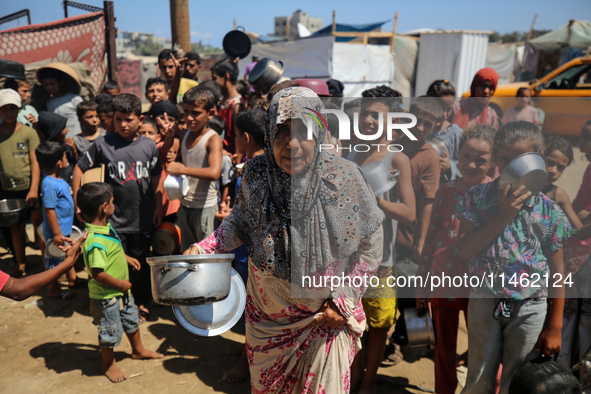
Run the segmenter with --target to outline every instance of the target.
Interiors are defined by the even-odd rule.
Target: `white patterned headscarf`
[[[273,152],[273,145],[278,125],[289,119],[299,118],[307,124],[309,113],[319,114],[324,105],[312,90],[301,87],[293,87],[282,90],[275,95],[269,106],[265,139],[265,154],[250,160],[245,167],[241,188],[233,212],[244,230],[243,235],[253,264],[268,274],[299,284],[302,275],[322,274],[332,265],[357,251],[361,242],[378,230],[384,217],[376,202],[370,187],[356,164],[318,149],[327,137],[324,122],[312,122],[316,147],[312,161],[308,167],[296,175],[290,176],[277,165]]]

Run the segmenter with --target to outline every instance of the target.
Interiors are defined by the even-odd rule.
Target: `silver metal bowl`
[[[234,254],[221,254],[219,255],[179,255],[147,258],[151,273],[152,294],[155,302],[165,305],[198,305],[224,300],[230,292],[231,282],[231,264]]]
[[[4,199],[0,201],[0,227],[9,227],[20,224],[27,220],[28,206],[26,200],[22,199]]]
[[[522,185],[534,195],[540,192],[546,184],[547,178],[546,163],[544,157],[538,153],[531,152],[520,155],[508,164],[500,175],[499,185],[499,189],[502,190],[511,183],[510,194]]]
[[[450,158],[450,154],[449,149],[444,141],[436,137],[430,136],[425,139],[425,142],[427,142],[431,144],[440,157],[444,157],[444,151],[445,153]]]
[[[245,285],[236,270],[232,269],[231,278],[231,287],[228,297],[224,300],[197,306],[174,306],[173,309],[175,316],[181,325],[190,332],[197,335],[209,337],[222,334],[232,328],[240,318],[245,308],[246,302],[246,292]]]
[[[404,309],[404,316],[406,325],[408,341],[411,347],[429,345],[435,345],[435,336],[431,317],[428,309],[417,310],[416,308],[413,307]]]

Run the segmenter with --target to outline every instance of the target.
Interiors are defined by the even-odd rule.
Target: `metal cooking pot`
[[[224,36],[223,43],[223,47],[224,51],[231,59],[235,59],[237,57],[241,59],[247,57],[250,52],[251,48],[251,42],[249,37],[244,33],[245,29],[239,25],[236,29],[229,32]],[[238,30],[242,28],[242,31]]]
[[[219,255],[181,255],[147,258],[151,273],[152,294],[155,302],[165,305],[199,305],[223,300],[229,295],[231,284],[231,263],[234,257],[233,253]]]
[[[4,199],[0,201],[0,227],[9,227],[23,223],[28,220],[31,208],[24,199]]]
[[[181,237],[180,228],[174,224],[166,222],[162,222],[160,226],[153,231],[151,243],[153,251],[159,255],[169,255],[179,250]]]
[[[13,79],[26,80],[25,71],[25,66],[21,63],[5,59],[0,59],[0,77],[12,78]]]
[[[432,322],[428,308],[422,308],[420,311],[413,307],[412,307],[404,309],[404,315],[407,332],[408,342],[411,347],[429,345],[435,345],[435,336]]]
[[[282,62],[274,59],[266,57],[258,61],[248,76],[249,82],[258,90],[266,94],[272,86],[281,78],[284,70],[284,66]]]
[[[547,180],[546,163],[544,157],[540,154],[531,152],[520,155],[508,164],[500,175],[499,188],[501,191],[509,184],[511,184],[510,194],[522,185],[534,195],[540,192],[545,185]]]

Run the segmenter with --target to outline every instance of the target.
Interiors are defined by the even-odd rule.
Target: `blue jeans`
[[[493,314],[499,300],[495,298],[477,298],[478,294],[471,293],[468,309],[468,373],[465,387],[461,394],[487,394],[495,392],[496,378],[499,366],[502,362],[503,367],[500,384],[500,394],[507,394],[512,379],[523,363],[535,359],[539,355],[535,347],[544,326],[546,318],[547,306],[547,299],[508,300],[511,310],[510,317],[499,316],[496,320]]]
[[[123,333],[132,334],[136,332],[139,328],[139,312],[132,295],[130,291],[126,295],[109,299],[99,300],[101,299],[90,299],[90,312],[94,319],[94,324],[98,325],[98,332],[99,346],[103,348],[113,348],[119,345],[121,341]]]

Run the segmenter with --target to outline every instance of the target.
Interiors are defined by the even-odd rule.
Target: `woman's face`
[[[289,119],[282,123],[277,125],[277,129],[273,145],[273,153],[276,162],[281,169],[290,175],[296,175],[308,167],[311,163],[314,156],[314,150],[316,145],[315,140],[307,140],[307,128],[301,119]]]
[[[493,83],[489,81],[485,81],[475,88],[475,96],[479,102],[483,105],[487,105],[490,99],[493,95],[495,91],[495,87]]]

